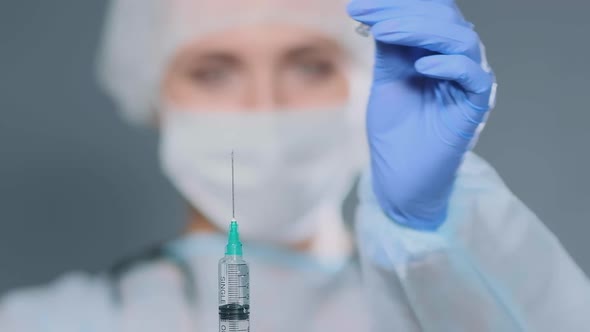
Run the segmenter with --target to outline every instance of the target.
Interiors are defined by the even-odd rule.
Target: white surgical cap
[[[159,88],[164,71],[175,52],[186,43],[212,32],[232,26],[270,21],[292,23],[315,29],[338,42],[348,51],[353,60],[353,79],[369,72],[367,64],[372,56],[372,43],[370,38],[362,38],[355,33],[356,22],[352,21],[346,13],[347,0],[112,0],[106,23],[98,61],[98,81],[127,117],[133,122],[148,123],[153,119],[159,100]],[[353,94],[356,83],[352,82]]]

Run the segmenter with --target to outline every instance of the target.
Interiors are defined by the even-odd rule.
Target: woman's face
[[[239,27],[211,34],[181,48],[174,58],[165,74],[162,87],[162,93],[165,100],[183,108],[209,110],[270,110],[286,108],[308,108],[339,105],[344,103],[348,97],[348,82],[345,70],[347,60],[345,52],[335,42],[314,31],[295,26],[278,24],[269,24]]]

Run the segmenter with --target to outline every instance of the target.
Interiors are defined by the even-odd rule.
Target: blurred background
[[[172,237],[182,229],[185,218],[182,201],[159,171],[156,134],[151,129],[128,126],[117,114],[112,103],[98,90],[93,78],[94,62],[107,1],[51,0],[1,0],[0,6],[0,178],[0,293],[11,288],[46,282],[69,270],[99,271],[108,267],[115,261]],[[499,103],[476,150],[493,164],[511,188],[557,235],[586,272],[590,272],[590,242],[586,240],[590,229],[590,141],[588,95],[590,44],[583,41],[588,39],[590,2],[531,0],[463,1],[459,3],[486,43],[489,57],[500,82]]]

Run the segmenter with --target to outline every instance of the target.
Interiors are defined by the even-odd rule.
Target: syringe
[[[234,182],[233,151],[232,154],[232,218],[224,257],[220,259],[218,266],[219,279],[219,332],[249,332],[249,314],[250,310],[249,299],[249,267],[242,257],[242,244],[239,238],[238,224],[235,218],[234,189]]]

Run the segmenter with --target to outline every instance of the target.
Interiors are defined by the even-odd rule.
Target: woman
[[[186,234],[135,261],[98,276],[69,275],[49,286],[12,293],[0,303],[0,331],[211,331],[217,328],[217,262],[222,253],[231,212],[229,155],[235,148],[237,165],[237,214],[251,271],[252,331],[362,331],[366,330],[417,331],[580,331],[590,324],[584,309],[590,306],[590,292],[587,279],[548,230],[504,185],[489,165],[469,152],[493,105],[495,96],[495,79],[483,55],[478,37],[451,0],[355,0],[347,6],[350,17],[369,26],[373,40],[356,35],[343,1],[241,0],[121,0],[114,2],[107,26],[100,68],[101,81],[127,116],[153,125],[161,132],[161,159],[164,171],[192,207]],[[360,173],[355,225],[342,221],[342,207]]]

